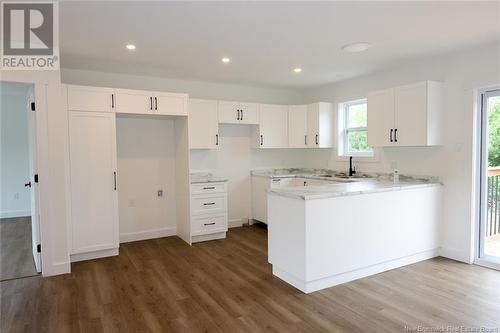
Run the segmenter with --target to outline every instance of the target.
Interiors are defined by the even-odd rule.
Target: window
[[[367,137],[367,100],[365,99],[342,103],[340,104],[339,111],[339,156],[365,156],[369,157],[373,156],[373,149],[368,146]]]

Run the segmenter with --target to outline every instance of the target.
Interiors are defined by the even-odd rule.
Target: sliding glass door
[[[478,256],[481,262],[490,264],[500,267],[500,89],[483,92],[480,99],[481,111],[481,166],[480,170],[481,174],[481,205],[479,233],[479,247]]]

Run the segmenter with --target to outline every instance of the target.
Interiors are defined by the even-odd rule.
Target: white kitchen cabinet
[[[70,111],[68,116],[69,122],[70,181],[71,195],[70,251],[72,256],[72,261],[95,258],[105,255],[117,254],[119,243],[117,194],[117,168],[115,114],[108,112],[92,112]],[[78,254],[87,254],[79,259]]]
[[[190,149],[217,149],[219,145],[218,120],[218,104],[216,100],[189,99],[189,127]]]
[[[204,241],[225,238],[228,227],[227,190],[227,182],[210,182],[208,183],[199,183],[191,184],[191,202],[190,206],[191,214],[191,234],[192,242]]]
[[[288,116],[289,143],[289,148],[307,148],[308,130],[307,123],[308,113],[308,109],[307,105],[293,105],[289,107]]]
[[[260,121],[255,142],[257,148],[288,148],[288,106],[284,105],[262,104],[259,107]]]
[[[259,124],[259,111],[258,104],[252,103],[245,103],[230,101],[218,101],[218,113],[219,123],[230,124]]]
[[[163,92],[146,91],[140,90],[120,89],[116,89],[116,113],[135,114],[171,115],[174,116],[183,116],[187,115],[187,101],[188,97],[186,94],[182,94]]]
[[[401,86],[387,90],[369,93],[368,98],[368,142],[370,146],[429,146],[441,144],[442,127],[441,94],[441,83],[433,81],[425,81],[409,85]]]
[[[67,104],[68,110],[75,111],[104,112],[114,112],[115,104],[115,90],[112,88],[108,88],[72,85],[65,85],[65,89],[62,89],[66,95]]]
[[[330,148],[334,147],[335,137],[335,114],[333,104],[323,102],[308,104],[307,117],[307,146],[311,148]]]

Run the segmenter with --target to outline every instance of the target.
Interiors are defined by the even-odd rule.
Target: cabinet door
[[[368,142],[369,146],[374,147],[393,146],[395,142],[391,142],[391,130],[395,130],[394,107],[394,88],[382,91],[372,92],[368,94],[367,105],[367,110]],[[392,138],[394,138],[394,133],[392,133]]]
[[[270,188],[269,179],[264,177],[253,176],[251,177],[252,195],[252,219],[265,223],[267,223],[267,189]]]
[[[144,114],[153,114],[154,108],[153,94],[149,91],[133,90],[120,89],[116,89],[116,112],[119,113]]]
[[[187,106],[187,95],[183,94],[171,93],[165,93],[154,93],[153,99],[154,111],[155,114],[165,115],[184,116],[188,115]]]
[[[395,89],[395,129],[397,130],[396,145],[403,146],[423,146],[427,144],[427,85],[425,81],[421,83],[399,87]]]
[[[114,89],[85,86],[81,86],[67,85],[67,94],[68,110],[75,111],[109,112],[114,112],[115,98],[114,93]]]
[[[288,106],[280,105],[260,104],[260,124],[259,128],[260,132],[260,148],[288,148]]]
[[[239,124],[240,122],[240,115],[239,108],[240,106],[238,102],[224,101],[219,101],[218,104],[218,115],[219,123],[234,124]]]
[[[69,140],[70,162],[71,198],[71,253],[74,254],[109,249],[118,248],[118,221],[116,183],[116,140],[115,115],[111,113],[75,112],[70,111],[69,116]]]
[[[211,100],[189,99],[189,127],[190,149],[216,149],[219,143],[218,132],[217,101]]]
[[[289,148],[306,148],[308,139],[307,132],[307,105],[296,105],[289,107],[288,117],[289,141]]]
[[[315,103],[307,106],[307,135],[308,137],[307,146],[311,148],[315,148],[319,147],[320,121],[320,115],[319,104]]]
[[[240,108],[240,123],[245,124],[259,124],[259,111],[258,104],[252,103],[240,103],[239,110]]]

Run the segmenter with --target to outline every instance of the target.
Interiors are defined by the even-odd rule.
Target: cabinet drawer
[[[227,220],[226,215],[219,215],[215,216],[208,216],[194,217],[192,220],[192,227],[193,231],[192,235],[195,236],[200,235],[227,231]]]
[[[191,210],[193,215],[204,214],[222,214],[226,212],[226,195],[220,196],[196,197],[191,198]]]
[[[198,184],[192,184],[191,187],[191,194],[201,194],[220,193],[225,193],[226,191],[226,184],[224,183],[202,183]]]

